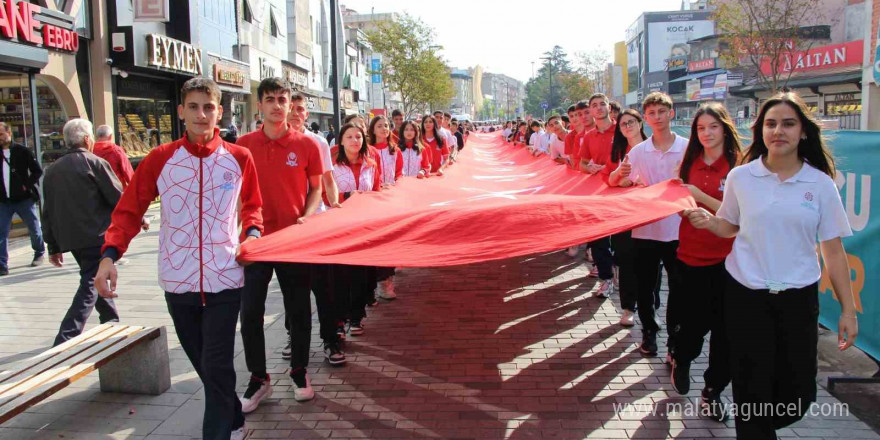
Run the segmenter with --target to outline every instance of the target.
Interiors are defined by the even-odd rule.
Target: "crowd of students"
[[[593,296],[606,297],[617,287],[623,312],[619,325],[633,327],[636,312],[642,325],[641,354],[656,357],[659,326],[655,317],[662,270],[666,271],[669,291],[666,316],[667,354],[672,386],[682,396],[690,391],[690,364],[698,357],[709,332],[709,361],[701,396],[701,415],[723,422],[734,412],[738,439],[776,439],[775,431],[801,419],[816,396],[818,313],[818,282],[822,273],[817,247],[842,309],[839,324],[839,349],[851,347],[858,332],[848,264],[841,239],[852,234],[834,179],[835,162],[821,134],[821,128],[798,95],[784,92],[763,103],[752,129],[753,142],[745,149],[729,113],[719,102],[701,104],[692,122],[689,140],[673,132],[669,126],[674,116],[673,101],[666,93],[650,93],[642,103],[642,112],[621,108],[601,93],[570,107],[564,117],[551,116],[545,127],[541,120],[506,122],[502,135],[512,144],[589,175],[599,175],[610,187],[648,186],[674,178],[689,190],[697,207],[643,226],[588,243],[586,254],[594,263],[590,275],[600,279]],[[723,405],[720,394],[732,382],[734,408]],[[644,122],[652,129],[652,136],[645,136]],[[574,246],[568,253],[574,258],[579,250]]]
[[[735,414],[738,439],[775,438],[775,430],[799,420],[816,396],[819,261],[815,238],[841,306],[840,349],[852,346],[858,330],[846,256],[840,239],[852,233],[833,180],[834,162],[815,121],[797,94],[785,93],[764,102],[753,128],[754,142],[745,150],[727,111],[719,103],[702,104],[693,120],[690,140],[672,132],[673,104],[668,94],[651,93],[642,102],[642,112],[621,108],[600,93],[570,107],[566,115],[505,124],[501,135],[516,147],[617,187],[651,185],[675,178],[690,191],[697,207],[646,225],[586,243],[585,255],[593,263],[590,276],[600,279],[593,295],[605,299],[618,290],[623,313],[619,325],[632,327],[637,313],[642,326],[641,353],[657,356],[659,289],[663,269],[669,285],[665,323],[672,385],[681,395],[690,392],[690,365],[701,351],[704,337],[711,332],[709,358],[701,400],[705,416],[722,422],[729,416],[720,394],[732,382],[734,401],[739,406],[799,403],[800,411],[771,414],[752,409],[750,418]],[[216,124],[222,115],[219,87],[210,79],[194,78],[183,85],[178,113],[187,126],[183,138],[155,148],[140,164],[113,212],[94,285],[102,298],[115,298],[117,277],[115,265],[142,226],[142,216],[152,201],[162,196],[158,275],[179,340],[205,387],[204,439],[239,439],[245,436],[244,417],[272,394],[272,381],[267,370],[264,318],[268,286],[274,274],[281,286],[288,339],[281,356],[289,361],[294,400],[305,401],[314,397],[307,370],[311,337],[311,293],[315,296],[325,357],[332,366],[346,363],[342,340],[364,334],[367,308],[395,298],[394,269],[337,264],[255,263],[242,267],[236,260],[240,245],[297,224],[321,220],[320,213],[339,208],[359,193],[385,190],[404,177],[426,178],[442,175],[464,145],[470,128],[441,111],[410,121],[399,111],[367,121],[360,115],[347,116],[332,145],[305,128],[308,115],[305,98],[276,78],[263,79],[257,92],[262,128],[230,143],[221,140]],[[252,375],[243,396],[236,396],[233,361],[235,330],[239,317],[247,367]],[[653,135],[646,137],[642,123],[648,123]],[[580,252],[576,246],[567,250],[575,258]]]
[[[257,263],[241,265],[236,261],[241,243],[267,236],[292,225],[321,220],[319,213],[340,207],[355,194],[386,189],[405,177],[426,178],[442,174],[464,146],[470,128],[442,111],[406,122],[400,110],[392,112],[392,121],[381,115],[368,122],[360,115],[347,116],[332,145],[305,127],[308,116],[305,96],[291,90],[279,77],[262,80],[257,91],[257,106],[262,117],[260,129],[239,137],[234,144],[222,140],[216,125],[223,113],[218,85],[208,78],[193,78],[183,85],[178,115],[186,124],[186,134],[179,140],[155,148],[140,164],[116,207],[104,241],[94,286],[102,298],[116,297],[116,265],[141,227],[141,218],[151,202],[161,196],[159,277],[178,338],[205,387],[204,439],[241,439],[246,435],[244,414],[254,411],[263,400],[272,395],[272,381],[267,370],[264,319],[268,287],[273,275],[279,279],[289,340],[280,355],[289,361],[294,400],[305,401],[315,397],[307,372],[311,339],[311,293],[315,296],[325,357],[332,366],[347,362],[340,342],[348,336],[364,335],[367,307],[376,306],[378,298],[395,300],[394,269],[337,264]],[[252,375],[244,395],[236,396],[233,361],[235,328],[240,318],[246,365]]]

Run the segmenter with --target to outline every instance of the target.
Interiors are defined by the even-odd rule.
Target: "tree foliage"
[[[609,56],[604,51],[576,52],[574,65],[569,61],[568,56],[560,46],[555,47],[544,54],[542,65],[534,77],[527,82],[524,106],[527,113],[534,115],[540,115],[545,114],[542,104],[546,102],[547,106],[546,114],[558,114],[564,113],[568,106],[587,98],[598,89],[597,79],[602,79]],[[553,90],[550,94],[551,77]],[[596,74],[600,72],[602,76]]]
[[[804,37],[800,27],[805,25],[818,23],[826,18],[822,15],[821,0],[715,0],[716,9],[713,15],[722,44],[721,56],[728,68],[743,67],[754,71],[758,81],[773,93],[785,87],[794,70],[791,65],[798,52],[808,51],[814,40]]]
[[[390,90],[400,94],[403,105],[402,110],[407,118],[429,106],[439,107],[448,106],[455,93],[450,75],[451,70],[435,51],[441,47],[433,44],[433,30],[420,20],[407,14],[400,14],[396,20],[380,22],[374,29],[366,31],[367,39],[374,51],[382,54],[383,60],[381,72]]]

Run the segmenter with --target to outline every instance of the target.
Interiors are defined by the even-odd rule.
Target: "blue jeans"
[[[0,202],[0,268],[4,269],[8,269],[8,236],[10,231],[13,214],[17,214],[24,222],[28,228],[31,241],[31,246],[34,252],[34,257],[42,256],[45,252],[45,246],[43,240],[41,226],[37,213],[36,203],[32,200],[29,199],[16,202],[7,201],[5,202]]]

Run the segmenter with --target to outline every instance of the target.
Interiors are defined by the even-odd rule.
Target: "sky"
[[[562,46],[572,63],[576,52],[589,52],[597,49],[605,51],[613,62],[613,44],[624,40],[626,29],[645,11],[673,11],[681,9],[681,0],[564,0],[560,1],[492,0],[446,0],[440,1],[410,0],[340,0],[341,4],[362,14],[393,12],[406,12],[419,18],[435,30],[435,43],[444,47],[440,53],[453,68],[465,69],[480,64],[485,72],[506,74],[525,83],[532,75],[534,61],[536,71],[540,66],[540,57],[555,45]]]

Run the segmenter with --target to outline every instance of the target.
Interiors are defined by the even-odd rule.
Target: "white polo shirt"
[[[561,158],[564,159],[567,157],[564,151],[565,147],[564,140],[559,139],[555,133],[551,133],[549,139],[549,150],[550,158],[553,159]]]
[[[785,290],[806,287],[818,281],[822,275],[816,250],[817,236],[819,242],[853,235],[837,188],[831,178],[807,163],[794,176],[783,182],[765,166],[762,158],[730,171],[725,184],[723,201],[716,216],[741,227],[724,265],[731,276],[741,284],[751,289]]]
[[[671,147],[665,152],[658,150],[653,144],[653,136],[633,147],[629,154],[629,161],[632,165],[632,173],[629,178],[634,182],[640,181],[648,185],[653,185],[677,177],[676,173],[684,156],[689,140],[674,133],[675,138]],[[681,219],[678,213],[649,224],[633,229],[631,238],[669,242],[679,240],[679,228]]]
[[[457,147],[457,139],[451,131],[445,128],[440,127],[439,132],[441,136],[443,136],[445,144],[450,150],[450,152],[453,151],[453,148]]]
[[[331,155],[331,150],[329,145],[325,138],[305,128],[304,133],[305,134],[313,138],[318,144],[324,171],[325,173],[333,170],[333,161]],[[325,212],[329,208],[324,204],[322,200],[315,214]]]

